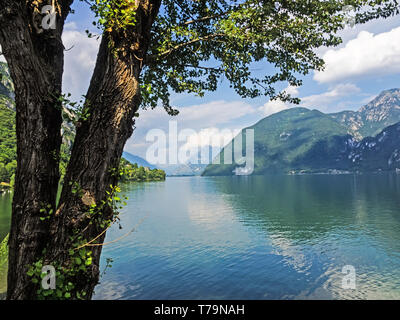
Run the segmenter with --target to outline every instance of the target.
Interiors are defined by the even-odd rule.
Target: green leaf
[[[92,258],[90,257],[88,258],[87,259],[85,262],[86,265],[88,266],[92,264]]]

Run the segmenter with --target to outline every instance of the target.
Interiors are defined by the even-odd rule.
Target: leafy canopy
[[[277,84],[284,83],[294,86],[300,86],[302,82],[299,78],[313,70],[323,70],[324,61],[316,55],[315,49],[323,46],[327,47],[336,46],[341,43],[341,38],[337,35],[338,31],[346,27],[349,5],[354,10],[356,23],[364,23],[372,19],[399,14],[399,1],[389,0],[372,1],[368,0],[300,0],[296,1],[224,0],[163,0],[161,8],[151,31],[152,38],[141,76],[142,96],[142,108],[155,107],[161,102],[168,113],[173,114],[178,112],[170,107],[169,98],[171,91],[178,93],[194,93],[201,96],[207,91],[215,91],[221,79],[227,79],[236,92],[243,97],[256,97],[262,95],[298,103],[298,99],[290,97],[286,92],[277,92]],[[87,0],[99,20],[93,23],[106,32],[114,28],[122,29],[135,24],[135,13],[140,5],[157,1],[146,0]],[[254,71],[254,66],[262,63],[268,63],[274,67],[272,73],[261,76]]]

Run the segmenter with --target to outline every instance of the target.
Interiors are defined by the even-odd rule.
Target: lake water
[[[193,177],[169,178],[164,182],[128,184],[123,189],[130,199],[121,216],[122,230],[117,225],[109,231],[103,251],[102,270],[108,257],[114,260],[112,268],[107,269],[96,289],[95,299],[400,299],[400,175],[325,175],[230,177]],[[0,198],[0,239],[6,234],[9,217],[9,197]],[[344,289],[342,268],[347,265],[354,266],[356,274],[356,289]],[[118,240],[135,227],[135,231]]]

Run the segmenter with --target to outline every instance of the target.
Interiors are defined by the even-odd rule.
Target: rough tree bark
[[[56,29],[42,32],[38,14],[42,6],[48,3],[47,1],[10,1],[0,0],[0,43],[5,57],[9,65],[11,74],[15,87],[17,139],[17,169],[15,179],[15,188],[12,207],[12,219],[9,242],[8,299],[27,299],[35,297],[35,288],[26,275],[29,265],[36,260],[49,240],[49,225],[40,221],[40,209],[48,204],[55,209],[57,189],[59,178],[59,151],[61,143],[60,129],[62,120],[60,104],[57,100],[61,92],[63,65],[63,46],[61,40],[63,25],[72,1],[55,2],[58,16]]]
[[[139,107],[140,101],[140,89],[139,78],[143,63],[149,44],[151,27],[161,4],[161,0],[140,0],[136,15],[136,22],[134,27],[123,30],[104,31],[94,72],[86,97],[85,107],[89,114],[88,118],[81,121],[78,126],[70,160],[65,178],[58,209],[51,227],[51,240],[45,260],[48,264],[60,264],[64,267],[70,267],[72,263],[69,251],[74,245],[75,239],[71,239],[71,235],[78,234],[87,242],[102,234],[96,241],[97,246],[91,247],[93,260],[87,272],[67,277],[75,284],[74,293],[85,292],[85,298],[90,299],[99,278],[99,264],[103,241],[105,236],[104,227],[94,223],[92,217],[87,214],[91,204],[100,205],[108,196],[106,192],[110,190],[110,185],[115,186],[118,182],[118,175],[114,174],[119,165],[125,143],[133,132],[134,116]],[[102,220],[111,219],[113,215],[112,208],[107,204],[100,212]],[[73,191],[77,187],[79,192]]]
[[[137,0],[136,24],[122,30],[109,30],[104,32],[94,72],[86,98],[85,105],[90,116],[79,123],[59,205],[56,211],[56,197],[59,178],[59,154],[61,142],[61,105],[58,99],[62,91],[63,47],[61,37],[63,26],[73,0],[63,1],[0,1],[0,43],[9,66],[15,86],[17,119],[17,149],[18,165],[16,174],[9,248],[8,299],[36,299],[40,284],[34,284],[27,272],[32,264],[42,259],[45,264],[60,266],[63,271],[72,265],[70,252],[74,247],[75,235],[81,235],[86,242],[95,238],[104,231],[103,227],[93,222],[87,214],[90,204],[98,204],[107,198],[108,186],[117,184],[118,177],[113,170],[118,167],[125,142],[133,133],[134,115],[140,105],[140,93],[139,78],[149,43],[151,27],[161,5],[161,0]],[[100,245],[92,249],[93,262],[85,272],[65,275],[75,286],[72,298],[78,297],[74,293],[85,292],[85,298],[90,300],[99,277],[99,264],[101,249]],[[36,18],[45,4],[54,4],[57,12],[57,25],[56,30],[41,32]],[[43,221],[39,218],[44,214],[39,211],[49,204],[56,214]],[[101,210],[101,220],[106,220],[113,216],[112,207],[106,205]],[[104,232],[95,242],[101,245],[105,236]],[[76,185],[82,191],[76,193]]]

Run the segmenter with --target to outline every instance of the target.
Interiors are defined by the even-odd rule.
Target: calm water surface
[[[400,299],[400,175],[336,176],[320,175],[310,176],[206,177],[169,178],[164,182],[125,185],[124,192],[130,199],[121,216],[122,231],[118,226],[112,227],[105,242],[111,242],[103,248],[102,271],[108,257],[114,260],[112,268],[107,270],[96,289],[95,299],[350,299]],[[356,290],[342,290],[342,268],[346,265],[353,265],[356,271]],[[0,200],[0,239],[7,233],[9,220],[9,198],[3,196]],[[134,232],[116,242],[112,242],[125,235],[136,226]]]

